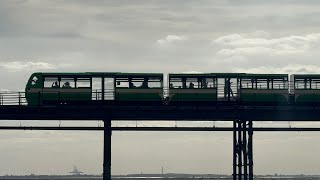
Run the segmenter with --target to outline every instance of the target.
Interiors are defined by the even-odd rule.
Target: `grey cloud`
[[[197,1],[187,0],[143,1],[120,0],[100,1],[68,0],[42,1],[0,1],[0,62],[2,66],[0,72],[1,90],[23,90],[27,79],[33,71],[106,71],[145,72],[238,72],[277,73],[281,72],[294,73],[319,73],[319,41],[303,41],[287,40],[292,36],[306,37],[320,32],[318,1],[301,1],[295,0],[273,1],[219,1],[203,0]],[[137,133],[115,132],[113,136],[113,174],[140,173],[143,168],[144,173],[160,172],[162,165],[166,172],[219,173],[231,173],[232,159],[231,133]],[[55,134],[16,132],[1,132],[1,142],[7,147],[0,149],[1,161],[7,161],[6,166],[0,166],[1,172],[23,174],[40,173],[65,173],[76,163],[81,170],[90,173],[101,173],[102,157],[102,134],[61,133]],[[283,145],[279,134],[271,135],[255,133],[255,172],[260,173],[305,173],[317,173],[316,164],[320,160],[310,154],[309,149],[319,148],[316,134],[306,134],[305,139],[293,139],[297,134],[281,134],[281,138],[285,140],[291,138],[287,145]],[[231,44],[213,43],[211,41],[237,33],[242,36],[236,45],[233,39]],[[292,163],[304,161],[296,154],[300,152],[306,152],[306,157],[310,163],[304,162],[303,166]],[[184,38],[182,40],[168,45],[170,35]],[[273,159],[281,158],[285,162],[277,165]],[[286,48],[299,53],[282,53]],[[157,40],[163,40],[167,46],[159,46]],[[216,126],[228,126],[228,123],[217,122]],[[29,163],[34,157],[38,157],[31,168]],[[304,147],[296,147],[296,143],[303,143]],[[291,157],[299,157],[298,161],[289,159]],[[267,44],[273,40],[277,40],[276,44]],[[258,43],[259,38],[268,43]],[[265,148],[277,145],[277,149]],[[307,148],[311,144],[315,144],[315,147]],[[74,152],[82,148],[84,152]],[[19,70],[11,71],[19,66]],[[280,167],[288,167],[280,171]],[[247,41],[255,42],[248,45]],[[266,155],[275,156],[271,159]],[[11,142],[6,139],[13,138]]]

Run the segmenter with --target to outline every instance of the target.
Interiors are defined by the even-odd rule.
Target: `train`
[[[163,104],[167,105],[174,104],[178,104],[207,105],[220,103],[228,103],[250,105],[250,104],[273,105],[307,104],[311,105],[316,104],[320,104],[320,74],[279,74],[262,74],[240,73],[172,73],[168,74],[158,73],[134,73],[112,72],[91,72],[69,73],[38,72],[31,75],[26,85],[25,94],[29,106],[38,105],[77,104],[109,103],[128,104]],[[166,86],[164,86],[164,79],[166,79]]]

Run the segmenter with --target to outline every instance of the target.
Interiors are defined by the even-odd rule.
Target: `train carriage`
[[[115,86],[116,100],[118,101],[129,102],[153,102],[158,103],[163,101],[163,74],[159,73],[117,73],[116,77],[115,78],[116,85]]]
[[[241,76],[240,95],[240,103],[247,104],[253,103],[276,104],[288,104],[289,97],[288,94],[289,87],[288,82],[288,74],[244,74]]]
[[[216,76],[212,74],[169,74],[168,78],[169,88],[169,96],[170,102],[213,102],[217,100],[217,95]]]
[[[136,101],[143,102],[162,102],[163,98],[163,74],[151,73],[137,73],[99,72],[86,72],[84,73],[35,73],[31,75],[26,86],[26,98],[29,105],[56,104],[66,104],[111,103],[115,101],[130,102]]]
[[[93,100],[104,100],[107,89],[105,86],[107,86],[107,79],[114,79],[116,73],[94,73],[86,72],[84,73],[35,73],[31,75],[27,83],[26,88],[26,98],[29,105],[53,104],[72,103],[89,103]],[[109,88],[113,89],[113,84],[111,84]]]
[[[290,76],[290,81],[292,82],[292,86],[291,87],[290,92],[294,97],[294,102],[297,104],[319,104],[320,102],[320,74],[294,74]]]

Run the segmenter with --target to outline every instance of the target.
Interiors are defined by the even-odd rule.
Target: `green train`
[[[83,104],[96,103],[108,103],[113,101],[122,102],[135,102],[139,101],[144,102],[162,102],[163,98],[163,74],[153,73],[123,73],[113,72],[109,73],[99,72],[87,72],[85,73],[35,73],[31,75],[26,86],[26,98],[29,105],[56,104],[69,104],[74,103],[78,104],[83,103]]]
[[[313,104],[320,103],[320,74],[294,74],[290,76],[290,80],[288,74],[259,74],[237,73],[201,73],[197,74],[193,73],[173,73],[167,75],[167,87],[164,87],[164,75],[161,73],[132,73],[110,72],[59,73],[50,73],[38,72],[31,75],[26,86],[26,99],[29,105],[77,104],[107,103],[160,104],[207,104],[226,103],[249,104],[268,104],[277,105],[300,104]]]

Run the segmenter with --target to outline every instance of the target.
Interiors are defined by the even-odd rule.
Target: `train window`
[[[199,88],[199,85],[198,78],[186,78],[186,88],[192,88],[190,89],[195,88]]]
[[[256,85],[256,87],[254,88],[259,89],[269,89],[270,88],[271,90],[271,87],[268,87],[268,79],[255,79]]]
[[[300,78],[302,79],[295,79],[294,83],[295,85],[295,89],[320,89],[320,79],[304,78]]]
[[[44,80],[44,88],[59,88],[60,86],[60,82],[58,78],[56,77],[45,77]]]
[[[182,78],[170,78],[169,83],[170,81],[169,88],[173,89],[171,88],[183,88],[183,85]]]
[[[247,79],[242,79],[241,82],[241,88],[247,89],[251,89],[254,88],[254,79],[250,79],[246,78]]]
[[[131,86],[128,87],[131,88],[147,88],[148,86],[148,80],[144,78],[131,78]]]
[[[201,79],[201,87],[204,88],[216,88],[216,78],[205,78]]]
[[[274,78],[276,79],[272,79],[272,89],[288,89],[288,80],[285,78]]]
[[[75,88],[75,83],[74,78],[61,78],[60,85],[61,88]]]
[[[171,77],[169,87],[172,88],[216,88],[217,84],[216,78],[197,77],[180,78],[176,77],[175,77]]]
[[[286,78],[268,78],[270,77],[262,78],[253,77],[251,78],[242,78],[241,81],[241,88],[248,89],[287,89],[288,87],[288,82]]]
[[[139,77],[125,78],[119,77],[117,78],[116,79],[116,88],[161,88],[163,87],[162,78],[158,77]]]
[[[295,89],[306,89],[306,81],[303,79],[296,79],[294,85],[295,83]]]
[[[77,78],[76,85],[77,88],[91,88],[91,82],[90,78]]]
[[[149,88],[162,88],[163,86],[162,78],[158,77],[151,77],[149,78],[148,79],[148,84],[147,84]]]
[[[320,79],[312,79],[311,84],[311,89],[320,89]]]
[[[116,78],[116,88],[129,88],[129,78]]]

